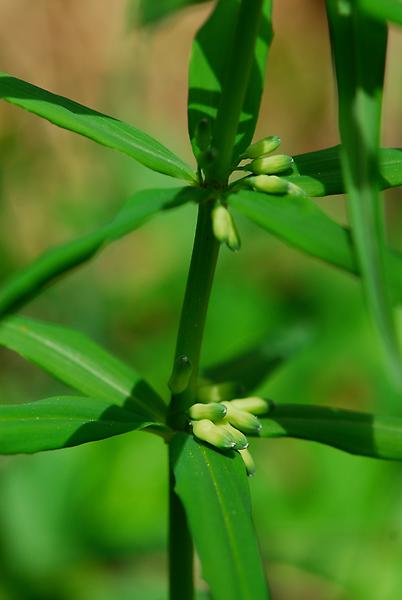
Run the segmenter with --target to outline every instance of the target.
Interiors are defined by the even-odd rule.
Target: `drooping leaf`
[[[212,597],[218,600],[263,600],[269,597],[252,521],[249,491],[244,464],[238,454],[233,452],[224,454],[196,441],[192,437],[185,434],[177,434],[170,443],[175,479],[175,490],[184,506],[197,550],[201,560],[203,576],[209,585]]]
[[[196,197],[201,190],[189,187],[185,188],[146,190],[137,193],[128,200],[112,221],[99,229],[83,237],[48,250],[24,269],[9,278],[0,288],[0,317],[18,308],[37,295],[48,285],[61,275],[92,258],[99,251],[112,241],[117,240],[140,226],[151,217],[158,212],[181,204]]]
[[[164,421],[165,405],[161,399],[134,369],[126,365],[103,349],[83,334],[68,328],[20,317],[10,317],[0,323],[0,345],[9,348],[45,370],[61,381],[84,394],[125,408],[132,411],[146,419]]]
[[[163,431],[167,426],[151,420],[145,421],[131,411],[97,398],[63,396],[50,398],[30,403],[11,405],[0,404],[0,454],[32,453],[46,450],[50,450],[79,445],[88,442],[99,440],[131,431],[150,427],[157,428]]]
[[[390,21],[397,24],[402,25],[402,4],[400,0],[360,0],[360,6],[365,13],[370,16],[384,21]]]
[[[380,179],[379,166],[379,147],[381,111],[387,41],[387,25],[366,16],[362,11],[359,3],[354,0],[327,0],[327,8],[331,41],[338,87],[339,126],[342,144],[340,152],[342,170],[348,199],[349,217],[356,255],[368,306],[381,339],[390,372],[398,385],[402,386],[402,361],[396,329],[387,277],[383,207],[379,192]],[[366,63],[370,55],[370,65]]]
[[[306,197],[286,196],[278,196],[242,190],[229,196],[228,200],[231,206],[249,218],[264,229],[291,245],[309,254],[354,274],[359,274],[359,271],[349,230],[335,222],[316,206],[312,200]],[[388,250],[386,260],[391,289],[395,302],[402,302],[402,257],[392,250]]]
[[[323,196],[337,194],[341,194],[345,192],[340,161],[340,145],[295,156],[294,174],[285,178],[298,185],[308,196]],[[402,148],[381,148],[379,152],[380,183],[381,189],[402,186]]]
[[[244,395],[253,391],[273,372],[277,369],[288,359],[308,344],[312,337],[312,332],[310,327],[306,325],[301,325],[275,331],[259,343],[217,364],[204,369],[203,375],[214,383],[233,382],[237,384]]]
[[[140,130],[119,120],[84,106],[64,97],[55,94],[5,73],[0,73],[0,97],[11,103],[27,110],[63,128],[77,133],[93,140],[98,143],[128,155],[150,169],[173,177],[190,181],[195,181],[195,176],[191,168],[172,152],[152,137]]]
[[[215,9],[196,35],[193,43],[189,74],[188,118],[190,138],[196,153],[195,131],[199,120],[205,117],[212,121],[212,129],[220,105],[222,90],[226,83],[225,78],[230,76],[228,69],[228,62],[233,54],[234,34],[239,16],[240,0],[218,0]],[[254,61],[252,67],[238,127],[233,157],[234,163],[250,143],[254,132],[259,110],[265,75],[265,68],[269,46],[272,39],[271,8],[271,0],[263,1],[262,17],[257,42],[255,46]]]
[[[136,0],[130,10],[130,21],[134,23],[138,20],[138,24],[144,26],[156,25],[164,19],[189,6],[203,3],[207,0],[158,0],[156,3],[155,0],[139,0],[139,6],[137,0]],[[135,20],[134,15],[138,15]],[[130,0],[131,4],[134,0]]]
[[[259,436],[266,437],[288,437],[299,438],[314,441],[340,449],[353,454],[368,456],[376,458],[395,460],[402,460],[402,418],[394,417],[385,417],[322,406],[289,404],[276,404],[271,410],[267,417],[261,418],[262,430]]]

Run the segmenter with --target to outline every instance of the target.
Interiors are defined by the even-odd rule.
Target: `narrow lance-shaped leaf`
[[[380,416],[329,407],[321,406],[290,404],[277,404],[272,407],[267,417],[260,418],[262,429],[259,435],[263,437],[285,437],[298,438],[318,442],[354,454],[392,460],[402,460],[402,418]]]
[[[84,106],[64,97],[55,94],[5,73],[0,73],[0,97],[11,103],[27,110],[63,128],[77,133],[93,140],[98,143],[128,155],[150,169],[173,177],[190,181],[195,181],[195,175],[190,167],[171,151],[149,135],[138,129],[121,121]]]
[[[364,16],[359,3],[354,0],[343,0],[342,4],[334,0],[327,0],[327,5],[332,47],[338,86],[339,124],[342,143],[340,155],[348,201],[349,215],[358,263],[369,308],[382,340],[390,372],[398,385],[402,386],[401,357],[392,310],[391,297],[387,285],[385,241],[382,205],[379,194],[379,169],[378,150],[380,131],[381,108],[387,40],[387,25]],[[366,60],[369,55],[370,59],[369,67]]]
[[[250,498],[244,463],[238,454],[234,452],[224,454],[198,442],[186,434],[176,434],[170,445],[170,449],[175,478],[175,490],[184,506],[197,550],[201,560],[203,575],[209,585],[212,597],[218,600],[263,600],[269,598],[252,520]]]
[[[295,156],[293,174],[284,178],[296,184],[309,196],[324,196],[336,194],[343,194],[345,190],[340,161],[340,145]],[[382,189],[401,186],[402,182],[402,148],[381,148],[379,152],[380,185]]]
[[[84,443],[103,439],[131,431],[151,427],[163,431],[167,427],[160,423],[150,420],[144,420],[131,411],[97,398],[64,396],[51,398],[30,403],[11,405],[0,405],[0,454],[32,453],[46,450],[50,450],[79,445]]]
[[[356,259],[352,241],[349,230],[335,222],[316,206],[312,200],[306,197],[286,196],[278,196],[242,190],[229,196],[228,200],[231,206],[249,218],[264,229],[283,240],[287,243],[309,254],[354,274],[360,273]],[[387,250],[386,261],[392,294],[395,302],[402,302],[402,256],[392,250]]]
[[[26,359],[36,364],[66,384],[85,394],[125,408],[141,416],[153,420],[164,420],[165,406],[162,400],[139,374],[99,346],[83,334],[72,329],[21,317],[10,317],[0,323],[0,344],[18,353]]]
[[[188,111],[189,134],[195,151],[197,150],[195,138],[196,127],[202,118],[210,119],[213,125],[216,118],[221,99],[222,91],[228,71],[228,62],[233,54],[233,36],[236,29],[241,0],[218,0],[216,7],[209,18],[201,28],[194,39],[189,72],[189,88]],[[262,16],[258,38],[255,46],[254,59],[238,128],[233,158],[234,162],[250,143],[254,132],[259,110],[265,75],[265,68],[269,46],[272,39],[271,8],[271,0],[264,0]]]
[[[179,205],[196,197],[202,191],[195,188],[183,188],[148,190],[138,192],[129,199],[111,222],[84,237],[71,241],[47,251],[25,268],[9,278],[0,288],[0,317],[18,308],[37,295],[48,285],[61,275],[92,258],[99,251],[112,241],[117,240],[140,226],[156,213]]]
[[[364,12],[374,18],[384,21],[390,21],[397,24],[402,25],[402,3],[398,0],[360,0],[360,6]]]

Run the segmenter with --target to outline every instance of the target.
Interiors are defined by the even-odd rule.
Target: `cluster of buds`
[[[294,184],[278,176],[278,174],[289,172],[294,165],[294,161],[292,157],[284,154],[280,154],[269,156],[268,155],[277,149],[281,142],[279,136],[269,136],[249,146],[249,147],[241,157],[243,159],[250,159],[250,162],[240,168],[246,171],[250,171],[253,175],[245,178],[241,181],[257,191],[273,194],[284,194],[303,195],[302,190]]]
[[[257,416],[265,414],[270,410],[270,403],[265,399],[258,397],[249,397],[229,401],[202,403],[193,404],[188,411],[194,436],[220,449],[230,449],[238,451],[242,457],[245,464],[248,475],[253,475],[255,471],[255,466],[251,455],[247,449],[249,444],[245,434],[257,435],[262,427]]]

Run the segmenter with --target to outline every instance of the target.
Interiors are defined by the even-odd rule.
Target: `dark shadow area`
[[[287,331],[277,331],[264,338],[257,344],[218,364],[205,368],[203,374],[214,383],[233,382],[238,385],[242,393],[246,395],[255,389],[286,361],[294,354],[300,351],[313,340],[313,329],[307,325],[298,325]]]

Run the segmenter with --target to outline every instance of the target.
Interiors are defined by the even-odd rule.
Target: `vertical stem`
[[[219,108],[214,128],[213,146],[217,151],[217,159],[208,174],[208,180],[220,183],[225,183],[232,169],[233,149],[235,144],[238,125],[246,93],[252,66],[254,59],[255,45],[262,18],[262,9],[264,0],[242,0],[239,12],[233,44],[230,55]]]
[[[175,357],[185,355],[191,360],[192,369],[189,384],[183,392],[172,397],[170,408],[170,422],[174,428],[183,429],[186,422],[185,410],[193,403],[196,387],[203,334],[211,289],[219,251],[219,243],[215,238],[212,231],[211,212],[214,204],[209,200],[200,203],[192,256],[180,321]]]
[[[202,340],[210,295],[220,245],[213,235],[211,217],[214,201],[213,194],[211,198],[200,203],[192,256],[180,321],[175,357],[186,356],[191,362],[192,370],[188,386],[182,393],[172,396],[169,412],[169,422],[173,429],[183,430],[186,425],[185,411],[193,403],[196,389]],[[206,184],[219,188],[225,187],[232,166],[233,152],[237,130],[246,92],[254,56],[254,51],[262,14],[263,0],[241,0],[233,47],[229,49],[230,54],[226,79],[223,88],[215,126],[213,144],[217,151],[217,158],[206,178]],[[172,460],[169,452],[169,554],[170,600],[194,600],[193,580],[193,545],[183,505],[174,490],[174,477]]]

